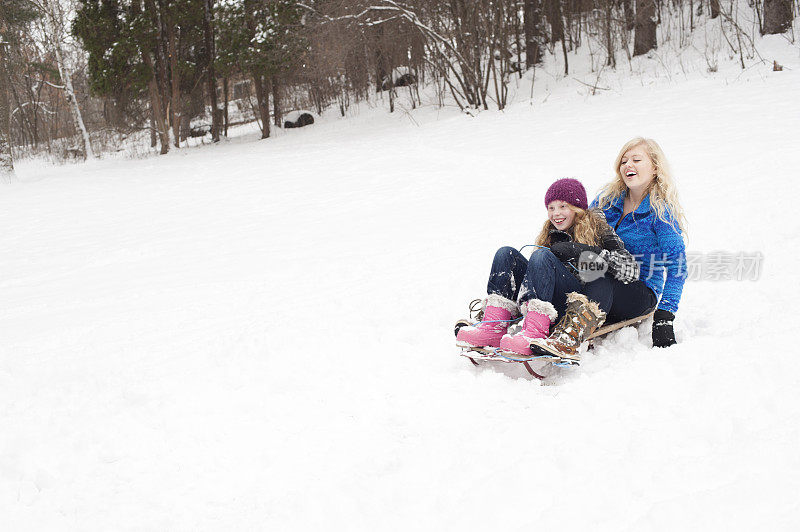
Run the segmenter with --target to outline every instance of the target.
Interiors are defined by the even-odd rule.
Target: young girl
[[[637,137],[623,145],[615,161],[616,178],[604,188],[591,205],[599,207],[627,247],[641,262],[641,276],[647,286],[659,300],[654,317],[652,339],[654,347],[667,347],[676,343],[673,324],[686,277],[686,262],[683,232],[686,227],[685,215],[679,201],[676,187],[663,150],[654,140]]]
[[[564,316],[553,333],[572,328],[576,315],[588,323],[578,343],[603,321],[606,311],[588,298],[594,286],[606,279],[622,285],[638,280],[639,266],[604,219],[601,211],[588,209],[586,192],[582,184],[574,179],[561,179],[551,185],[545,196],[548,218],[536,242],[538,248],[528,261],[516,248],[502,247],[496,253],[492,264],[487,290],[488,294],[483,321],[475,326],[461,328],[456,336],[458,344],[465,347],[498,347],[503,351],[531,357],[530,343],[537,339],[545,339],[558,316]],[[510,322],[521,314],[525,316],[521,331],[513,336],[506,334]]]

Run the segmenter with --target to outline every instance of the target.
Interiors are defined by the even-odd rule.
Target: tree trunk
[[[622,0],[622,2],[624,17],[625,30],[630,31],[634,29],[634,12],[632,4],[632,0]]]
[[[516,9],[512,10],[513,15],[514,27],[514,41],[516,48],[516,53],[517,57],[516,62],[518,76],[521,78],[523,74],[522,67],[521,68],[522,62],[521,54],[522,48],[522,44],[520,40],[520,23],[519,10]],[[417,92],[418,90],[418,84],[417,86]]]
[[[613,26],[613,18],[612,11],[613,7],[612,0],[605,0],[606,22],[605,26],[606,34],[607,62],[606,61],[607,66],[616,67],[616,63],[614,47],[613,32],[612,34]]]
[[[791,27],[792,19],[792,0],[764,0],[764,17],[762,34],[779,34],[785,32]]]
[[[11,149],[10,120],[10,112],[8,96],[8,89],[10,81],[6,67],[5,56],[7,43],[4,43],[0,36],[0,181],[11,181],[14,177],[13,157]]]
[[[383,25],[378,25],[375,31],[375,44],[374,48],[375,52],[376,84],[376,93],[381,92],[384,88],[384,81],[388,79],[388,86],[390,91],[393,86],[393,80],[387,64],[388,62],[383,50]]]
[[[155,118],[156,113],[151,100],[151,103],[149,107],[150,111],[150,120],[149,118],[150,126],[150,138],[151,148],[155,148],[158,144],[158,140],[156,120]]]
[[[44,0],[43,6],[46,10],[45,17],[52,41],[53,49],[60,77],[64,87],[65,98],[68,104],[75,128],[81,140],[84,160],[94,159],[94,154],[89,136],[75,94],[71,78],[71,72],[64,61],[61,46],[61,40],[63,32],[63,27],[59,26],[65,18],[54,11],[55,7],[48,0]]]
[[[280,127],[282,115],[280,103],[280,93],[279,95],[280,86],[277,78],[273,77],[271,81],[272,93],[273,109],[273,113],[274,123],[276,127]]]
[[[142,55],[143,61],[153,75],[148,83],[148,89],[151,101],[151,107],[153,111],[161,145],[161,154],[166,154],[169,150],[169,133],[165,119],[158,85],[152,60],[146,50],[142,50]]]
[[[207,56],[206,75],[211,106],[212,124],[211,128],[212,142],[219,142],[220,138],[220,114],[218,111],[217,86],[214,64],[216,56],[214,40],[213,11],[213,6],[214,0],[204,0],[204,39]],[[225,115],[227,116],[227,96]],[[227,125],[226,127],[226,136],[227,134]]]
[[[171,87],[171,94],[170,117],[173,133],[173,141],[176,148],[180,148],[180,141],[181,137],[180,133],[182,112],[182,108],[180,86],[180,77],[178,65],[177,39],[175,26],[169,16],[167,26],[168,52],[169,56]]]
[[[524,25],[526,56],[526,68],[530,68],[536,64],[540,63],[542,59],[542,34],[541,27],[542,23],[541,0],[525,0],[524,5]]]
[[[561,5],[561,0],[548,0],[547,7],[547,16],[551,29],[550,41],[555,42],[564,39],[564,28],[561,13],[562,12]]]
[[[90,138],[81,113],[74,90],[71,78],[71,74],[64,64],[58,43],[55,49],[56,60],[59,67],[59,73],[64,84],[65,97],[69,106],[75,127],[81,139],[84,157],[85,160],[94,159],[95,157]]]
[[[23,142],[25,142],[25,126],[26,126],[34,148],[38,147],[39,143],[38,122],[38,110],[41,99],[41,92],[45,84],[39,83],[36,91],[34,92],[31,82],[30,74],[26,74],[28,81],[25,88],[27,91],[28,102],[32,102],[32,117],[25,113],[19,113],[19,118],[20,130],[23,134]],[[12,84],[10,84],[11,95],[17,107],[21,108],[23,104],[19,94]],[[11,130],[13,119],[13,115],[9,127],[9,131]]]
[[[269,96],[268,89],[265,85],[265,80],[263,74],[259,71],[259,67],[254,67],[250,72],[253,78],[260,121],[260,126],[262,133],[261,139],[269,138],[270,134],[270,125]],[[245,20],[248,31],[251,38],[255,37],[257,24],[254,16],[253,1],[244,0],[245,16]]]
[[[229,117],[228,109],[229,103],[229,80],[227,76],[223,78],[223,84],[224,106],[223,113],[224,121],[223,119],[224,127],[224,136],[228,137]]]
[[[654,0],[636,0],[635,34],[634,41],[634,50],[633,55],[635,56],[644,54],[656,48],[657,44],[656,39],[656,31],[655,4]]]
[[[262,134],[261,138],[264,139],[270,137],[270,122],[269,99],[268,93],[264,85],[264,78],[259,74],[253,74],[253,78],[260,118],[260,123]]]
[[[714,19],[718,17],[720,13],[720,5],[719,0],[710,0],[710,8],[711,18]]]
[[[155,67],[153,70],[156,80],[156,87],[159,93],[159,101],[162,107],[159,107],[161,119],[165,124],[164,132],[169,139],[169,125],[166,120],[169,116],[169,95],[171,91],[168,90],[167,61],[164,55],[165,44],[163,34],[162,8],[163,0],[158,0],[158,10],[153,0],[145,0],[145,4],[150,12],[152,25],[156,29],[155,50]]]

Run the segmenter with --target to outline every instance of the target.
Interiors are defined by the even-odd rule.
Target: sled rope
[[[483,303],[484,299],[476,299],[471,301],[469,306],[470,316],[476,316],[482,311]]]
[[[519,251],[522,252],[525,248],[530,247],[542,248],[546,248],[546,246],[544,246],[533,244],[528,244],[523,246],[522,246]]]

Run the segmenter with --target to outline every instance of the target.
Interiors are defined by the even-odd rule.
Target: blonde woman
[[[588,286],[583,293],[607,313],[609,323],[644,314],[649,309],[655,308],[652,336],[653,346],[665,348],[676,343],[673,324],[685,281],[686,263],[683,233],[686,227],[685,216],[678,200],[676,188],[665,156],[659,145],[651,139],[634,138],[623,146],[614,162],[616,178],[605,187],[591,205],[602,210],[607,221],[624,243],[626,249],[635,256],[640,265],[640,280],[626,285],[619,284],[606,277]],[[571,339],[553,334],[550,338],[534,340],[533,353],[553,355],[573,361],[577,360],[577,347]],[[582,323],[575,323],[580,330]]]
[[[576,179],[560,179],[550,186],[545,196],[545,204],[548,218],[537,240],[537,249],[528,260],[516,249],[509,247],[500,248],[496,253],[492,265],[487,288],[488,294],[483,321],[475,326],[461,328],[457,334],[458,345],[465,347],[498,347],[505,357],[523,360],[534,356],[530,349],[532,340],[547,338],[551,325],[560,316],[564,316],[554,331],[569,328],[574,313],[585,306],[596,313],[600,322],[604,311],[586,297],[601,278],[622,284],[638,280],[638,265],[607,223],[599,210],[589,210],[585,187]],[[506,334],[509,324],[521,314],[525,316],[521,331],[513,336]],[[608,289],[607,284],[602,284],[597,290]]]

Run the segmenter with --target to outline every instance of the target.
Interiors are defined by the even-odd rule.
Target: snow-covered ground
[[[18,166],[19,182],[0,188],[0,301],[0,525],[5,530],[468,530],[521,528],[600,530],[796,530],[800,523],[800,369],[796,266],[800,256],[800,219],[795,212],[800,192],[800,60],[797,48],[775,37],[761,44],[788,69],[775,73],[767,63],[739,72],[732,61],[715,74],[603,77],[616,88],[588,97],[586,85],[566,80],[538,83],[532,102],[519,93],[506,113],[486,112],[474,118],[429,107],[387,116],[384,106],[344,120],[329,118],[262,142],[253,131],[218,145],[186,148],[163,157],[54,167],[28,162]],[[555,374],[543,385],[516,368],[474,368],[456,353],[451,328],[471,298],[483,296],[491,257],[498,246],[531,244],[544,218],[543,193],[556,177],[578,176],[592,193],[611,178],[613,158],[624,141],[640,133],[660,141],[673,165],[689,220],[689,251],[764,254],[758,281],[687,282],[676,323],[679,345],[663,350],[650,349],[649,324],[623,330],[602,341],[580,368]]]

